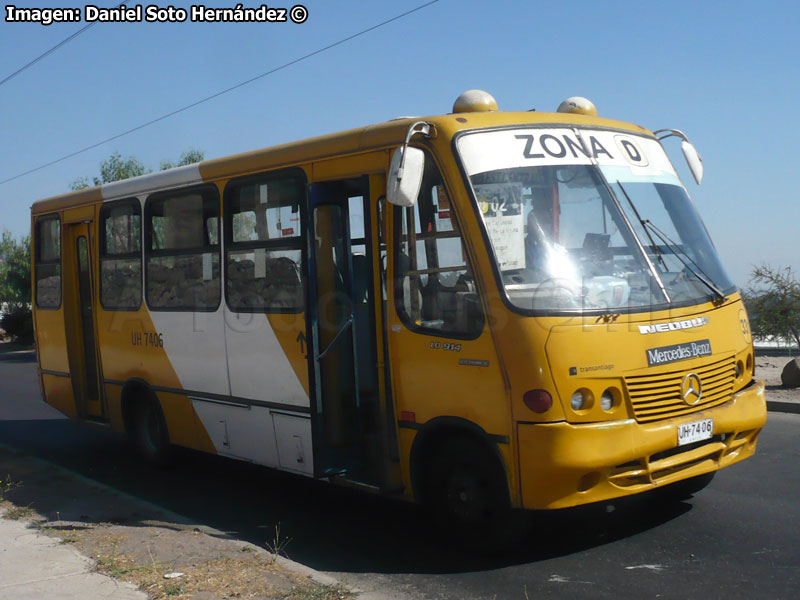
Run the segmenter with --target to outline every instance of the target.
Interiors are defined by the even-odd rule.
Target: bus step
[[[351,479],[348,479],[343,475],[331,478],[329,482],[345,487],[363,490],[368,492],[379,493],[382,491],[380,487],[372,484],[365,483]]]
[[[403,485],[396,485],[389,487],[384,487],[347,478],[343,476],[329,479],[331,483],[341,486],[373,493],[378,493],[390,495],[394,495],[401,494],[405,489]]]

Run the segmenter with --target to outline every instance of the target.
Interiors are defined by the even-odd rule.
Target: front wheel
[[[163,466],[168,465],[171,461],[172,453],[166,421],[158,401],[155,397],[149,397],[140,403],[137,409],[135,427],[135,437],[139,451],[150,462]]]
[[[427,502],[439,524],[460,541],[488,547],[502,546],[516,541],[516,535],[524,530],[518,526],[518,516],[511,510],[505,474],[497,459],[483,446],[467,438],[455,438],[442,444],[433,457],[427,473]]]

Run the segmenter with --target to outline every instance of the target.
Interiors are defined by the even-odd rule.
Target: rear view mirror
[[[421,149],[403,145],[395,150],[390,166],[387,184],[387,200],[392,204],[404,207],[413,207],[417,199],[421,185],[424,169],[424,153]]]
[[[700,184],[703,176],[703,168],[702,159],[694,146],[689,141],[683,140],[681,146],[682,152],[695,180],[698,185]]]
[[[412,207],[416,202],[421,185],[424,169],[425,160],[423,150],[409,146],[410,139],[416,134],[420,134],[426,137],[433,137],[435,132],[432,124],[419,120],[411,125],[406,134],[404,144],[394,152],[390,166],[387,183],[387,200],[392,204],[405,207]]]
[[[652,132],[657,136],[658,141],[661,142],[669,137],[678,137],[682,140],[681,147],[684,157],[691,172],[697,184],[700,185],[703,175],[703,168],[702,159],[694,146],[689,141],[686,135],[682,131],[675,129],[663,129]]]

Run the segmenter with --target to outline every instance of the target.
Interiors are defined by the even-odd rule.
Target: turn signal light
[[[551,394],[545,390],[538,389],[534,390],[530,390],[523,395],[523,403],[532,411],[539,414],[547,412],[553,406],[553,400]]]

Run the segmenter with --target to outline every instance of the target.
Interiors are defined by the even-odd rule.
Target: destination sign
[[[637,177],[647,176],[676,178],[672,166],[658,141],[650,137],[617,131],[571,128],[515,128],[486,132],[471,132],[458,138],[457,145],[469,175],[501,169],[553,165],[597,165],[624,168]]]

